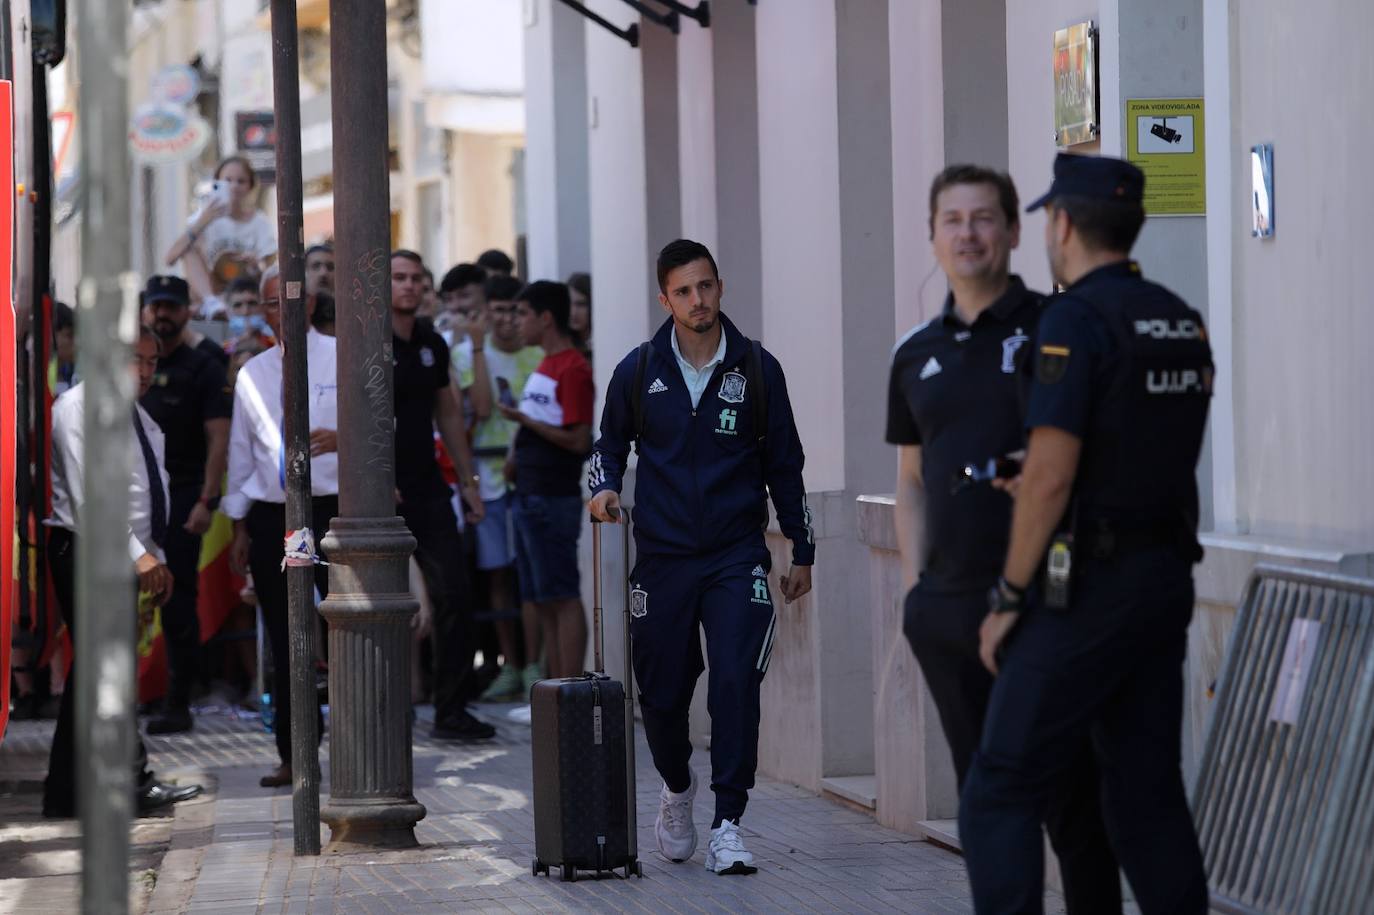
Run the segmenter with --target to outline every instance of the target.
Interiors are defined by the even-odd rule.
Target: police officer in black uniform
[[[986,464],[1024,449],[1023,407],[1017,365],[1040,319],[1044,298],[1008,272],[1010,254],[1020,241],[1017,189],[1008,175],[974,165],[953,165],[942,171],[932,182],[930,224],[933,249],[951,287],[941,314],[907,334],[894,350],[888,401],[887,441],[899,445],[896,522],[904,572],[921,574],[905,600],[904,631],[920,664],[950,746],[958,783],[962,785],[981,735],[994,679],[979,659],[979,627],[987,611],[987,594],[1001,571],[1009,536],[1011,499],[990,485]],[[1095,761],[1086,734],[1045,813],[1048,831],[1063,871],[1066,906],[1071,915],[1104,915],[1121,910],[1120,878],[1102,821]],[[964,474],[966,466],[978,471],[977,481]]]
[[[450,352],[447,344],[428,319],[418,316],[424,267],[419,254],[403,249],[391,253],[391,270],[395,431],[395,476],[400,515],[416,540],[415,557],[434,606],[433,634],[435,722],[431,734],[438,739],[483,740],[496,736],[494,727],[474,717],[465,707],[473,675],[473,648],[470,594],[461,535],[453,504],[453,493],[441,475],[433,442],[436,430],[460,474],[460,497],[469,523],[480,523],[484,512],[458,397],[450,383]]]
[[[162,713],[147,724],[148,733],[156,735],[189,731],[194,723],[188,707],[201,643],[197,605],[201,537],[208,530],[218,504],[226,467],[232,400],[226,377],[226,355],[219,347],[189,329],[190,299],[188,283],[180,277],[157,275],[149,278],[144,291],[145,311],[162,347],[151,386],[140,402],[166,436],[166,467],[170,477],[170,517],[165,552],[176,585],[162,610],[162,624],[168,650],[169,682]]]
[[[962,793],[959,824],[978,913],[1038,913],[1042,907],[1043,864],[1040,825],[1049,791],[1086,733],[1091,735],[1098,756],[1106,820],[1112,843],[1143,913],[1204,913],[1208,903],[1206,876],[1179,769],[1184,659],[1194,597],[1191,567],[1202,556],[1196,537],[1198,502],[1195,474],[1211,392],[1213,367],[1201,316],[1168,290],[1146,280],[1128,254],[1143,223],[1143,173],[1119,159],[1059,155],[1052,189],[1030,207],[1048,206],[1046,241],[1054,280],[1066,289],[1047,306],[1034,343],[1028,409],[1029,447],[1017,492],[1008,556],[980,634],[982,660],[997,674],[983,737]]]

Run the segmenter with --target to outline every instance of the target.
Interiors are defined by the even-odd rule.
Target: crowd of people
[[[1214,371],[1200,314],[1143,275],[1129,254],[1144,221],[1142,172],[1120,159],[1059,156],[1051,189],[1030,207],[1048,209],[1045,244],[1058,295],[1036,294],[1008,269],[1020,240],[1019,195],[1007,174],[969,164],[943,169],[930,187],[930,242],[950,289],[941,313],[905,336],[892,351],[886,439],[899,447],[895,524],[908,591],[904,628],[940,715],[961,788],[960,829],[978,911],[1041,911],[1044,826],[1060,858],[1069,912],[1121,912],[1120,867],[1144,912],[1205,912],[1208,887],[1179,771],[1183,656],[1192,608],[1191,566],[1198,560],[1196,470]],[[432,694],[436,739],[485,740],[496,733],[467,703],[524,697],[535,679],[579,674],[588,640],[576,551],[586,505],[601,522],[621,522],[620,497],[631,447],[638,455],[634,498],[637,562],[631,573],[632,659],[648,745],[662,781],[654,837],[664,859],[682,863],[698,848],[687,709],[709,658],[711,787],[716,801],[705,866],[722,875],[756,870],[740,829],[757,763],[760,696],[777,629],[766,527],[768,500],[791,547],[791,567],[776,579],[787,604],[809,593],[816,549],[802,475],[804,458],[781,363],[723,314],[724,282],[707,247],[682,238],[663,247],[655,264],[665,320],[655,335],[616,364],[594,444],[590,278],[522,282],[499,250],[435,275],[415,251],[394,250],[390,262],[397,511],[415,538],[417,702]],[[199,545],[217,510],[232,521],[231,565],[247,578],[273,647],[278,768],[261,779],[264,787],[290,784],[282,420],[281,278],[256,237],[251,168],[231,158],[215,173],[227,191],[198,215],[168,257],[189,259],[191,282],[169,275],[149,278],[135,360],[141,399],[134,413],[129,554],[142,598],[160,606],[172,677],[151,734],[188,731],[202,643],[195,612]],[[337,509],[337,424],[332,250],[320,245],[307,252],[308,371],[314,529],[323,532]],[[79,381],[54,407],[54,503],[48,547],[60,605],[71,625],[71,573],[80,503]],[[70,680],[53,746],[45,812],[71,814]],[[176,802],[199,789],[159,783],[139,760],[136,776],[143,810]],[[222,345],[191,331],[192,300],[230,325]]]
[[[416,539],[411,581],[422,606],[414,621],[414,703],[434,702],[433,737],[448,740],[489,740],[496,729],[467,710],[473,700],[519,702],[539,677],[580,672],[587,642],[576,557],[583,463],[590,451],[593,391],[586,332],[590,326],[590,278],[523,283],[509,255],[495,249],[445,271],[438,285],[419,253],[398,249],[390,259],[397,512]],[[274,734],[280,764],[261,778],[263,788],[292,783],[286,584],[281,562],[285,524],[281,323],[284,304],[273,229],[252,203],[256,179],[248,162],[233,156],[219,165],[210,197],[166,256],[187,275],[154,274],[142,291],[142,351],[155,344],[153,357],[140,361],[139,418],[164,483],[138,461],[132,502],[144,516],[161,518],[134,559],[144,609],[154,604],[168,664],[165,691],[143,708],[147,733],[172,736],[195,728],[194,708],[211,687],[264,716]],[[305,263],[313,529],[322,536],[337,513],[337,419],[332,246],[324,242],[306,249]],[[69,437],[82,388],[72,346],[74,322],[69,308],[56,311],[54,368],[55,430]],[[71,815],[70,682],[54,675],[50,716],[60,717],[45,808],[53,816]],[[80,464],[79,437],[54,461],[55,490],[66,494],[48,522],[58,541],[50,555],[71,557],[80,501],[69,466]],[[206,577],[212,524],[222,525],[230,577]],[[227,592],[207,596],[232,610],[215,618],[216,631],[203,631],[206,586]],[[157,802],[182,797],[140,769],[137,778]],[[40,716],[33,689],[15,696],[20,718]],[[317,662],[326,691],[327,645],[322,617]],[[261,625],[268,648],[259,659],[251,651],[253,626]],[[71,589],[58,587],[58,604],[71,629]],[[271,670],[260,696],[252,687],[258,661]],[[328,576],[317,566],[316,599],[328,596]]]

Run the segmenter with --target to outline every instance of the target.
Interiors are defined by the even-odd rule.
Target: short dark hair
[[[226,288],[225,293],[226,297],[231,296],[237,293],[248,292],[259,293],[259,283],[257,278],[251,275],[240,275],[232,280]]]
[[[516,297],[516,301],[527,302],[536,314],[552,313],[557,330],[567,335],[572,335],[569,324],[570,308],[570,299],[567,286],[560,282],[548,280],[540,280],[531,283],[523,288]]]
[[[308,259],[312,254],[319,253],[325,253],[332,257],[335,253],[332,245],[328,243],[321,243],[312,245],[306,249],[304,254],[303,259]]]
[[[488,301],[516,301],[523,288],[521,281],[511,276],[498,274],[487,279],[485,286],[485,295]]]
[[[424,262],[421,255],[409,249],[398,248],[392,251],[390,256],[392,259],[401,258],[409,260],[419,265],[423,268]]]
[[[1127,253],[1131,250],[1145,221],[1145,213],[1141,202],[1106,198],[1092,198],[1074,195],[1058,195],[1051,202],[1051,206],[1067,213],[1070,221],[1087,248],[1100,251]]]
[[[54,334],[62,330],[75,328],[75,314],[70,305],[60,301],[54,301],[52,313],[52,330]]]
[[[665,246],[658,255],[656,267],[660,291],[666,293],[666,283],[668,274],[673,270],[703,258],[709,262],[714,276],[719,280],[719,273],[715,260],[706,246],[698,242],[686,239],[677,239]]]
[[[499,249],[490,249],[480,254],[475,264],[487,270],[506,275],[511,275],[514,270],[514,263],[508,255]]]
[[[570,275],[567,280],[567,285],[572,289],[587,299],[589,307],[591,302],[591,278],[588,272],[575,272]]]
[[[440,283],[440,293],[448,293],[473,284],[485,285],[487,278],[486,272],[480,267],[471,263],[460,263],[448,271]]]
[[[1008,227],[1019,225],[1019,198],[1013,181],[1008,174],[987,167],[970,164],[956,164],[943,169],[933,180],[929,195],[929,226],[932,236],[939,194],[951,186],[970,184],[985,184],[993,186],[997,192],[1000,206],[1005,216]]]

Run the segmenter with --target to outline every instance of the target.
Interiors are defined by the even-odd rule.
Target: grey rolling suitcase
[[[579,870],[601,873],[623,868],[624,877],[644,875],[638,858],[635,795],[633,680],[630,661],[629,608],[629,513],[623,526],[625,651],[624,681],[618,681],[605,674],[601,558],[601,524],[593,521],[593,615],[595,670],[578,677],[541,680],[531,690],[531,715],[536,856],[531,867],[536,877],[558,866],[563,881],[575,881]]]

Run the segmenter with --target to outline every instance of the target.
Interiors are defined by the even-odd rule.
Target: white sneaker
[[[693,770],[688,790],[680,794],[671,792],[665,782],[660,791],[660,808],[655,824],[655,834],[659,850],[663,857],[677,864],[692,857],[696,849],[698,840],[697,832],[692,818],[694,797],[698,786],[697,776]]]
[[[719,875],[738,874],[745,875],[757,872],[752,855],[744,846],[738,825],[732,821],[726,819],[720,826],[712,830],[705,867]]]

